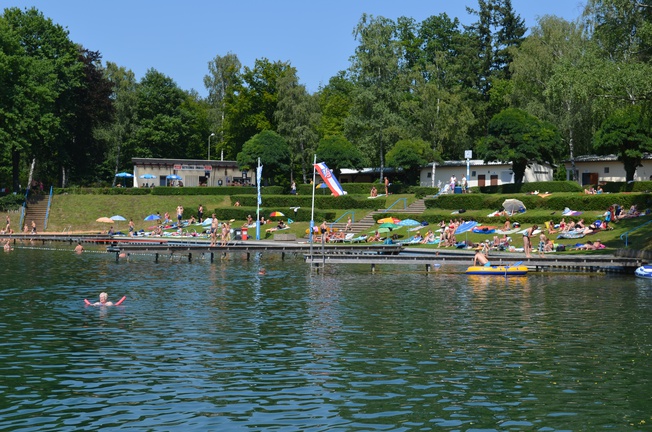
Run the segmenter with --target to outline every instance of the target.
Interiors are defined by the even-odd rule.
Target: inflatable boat
[[[652,279],[652,265],[645,265],[637,268],[635,272],[635,276],[643,278]]]
[[[527,275],[528,271],[527,267],[523,265],[518,265],[506,266],[491,266],[487,267],[483,266],[471,266],[467,268],[466,273],[468,275],[486,275],[509,276],[518,276]]]

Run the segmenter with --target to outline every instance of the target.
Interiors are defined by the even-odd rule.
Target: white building
[[[446,161],[442,164],[436,163],[434,171],[434,187],[442,187],[450,181],[451,176],[455,175],[459,183],[466,174],[469,187],[499,186],[503,184],[514,183],[514,174],[512,170],[512,164],[504,162],[486,162],[483,160],[469,160],[468,167],[466,159],[459,161]],[[554,176],[554,166],[547,164],[541,164],[534,162],[525,170],[523,182],[553,181]],[[420,179],[420,185],[429,187],[433,185],[433,163],[421,168]]]
[[[609,182],[624,182],[626,178],[623,162],[617,159],[617,155],[612,154],[603,156],[593,155],[583,155],[575,158],[575,164],[576,178],[580,181],[581,185],[594,185]],[[634,177],[634,181],[652,180],[652,154],[645,152],[641,166],[636,169]],[[572,178],[572,164],[569,159],[564,162],[567,174],[567,179]]]

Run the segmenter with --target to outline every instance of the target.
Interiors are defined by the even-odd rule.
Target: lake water
[[[436,272],[427,275],[418,268],[380,266],[374,275],[368,266],[345,266],[316,273],[297,256],[255,255],[247,262],[241,254],[215,261],[155,260],[150,255],[116,263],[113,255],[91,251],[78,256],[56,243],[43,250],[20,248],[0,255],[0,430],[23,431],[107,430],[162,431],[256,430],[265,431],[312,431],[435,430],[466,431],[649,430],[652,424],[652,281],[619,275],[533,275],[508,279]],[[95,301],[102,290],[114,301],[126,294],[123,306],[106,308],[84,307],[83,298]]]

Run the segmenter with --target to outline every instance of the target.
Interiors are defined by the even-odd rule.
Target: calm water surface
[[[426,275],[413,268],[382,267],[373,275],[367,266],[346,266],[315,274],[298,258],[269,254],[244,261],[240,255],[212,263],[207,260],[154,262],[150,255],[116,263],[111,255],[93,252],[78,256],[69,251],[16,248],[13,252],[0,254],[0,430],[27,431],[106,430],[164,431],[256,430],[293,431],[449,430],[458,431],[649,430],[652,425],[652,281],[623,276],[559,275],[518,278],[470,277],[442,272]],[[95,301],[100,291],[107,291],[113,302],[127,294],[125,305],[109,308],[84,307],[83,298]],[[257,273],[262,266],[268,271],[263,277]]]

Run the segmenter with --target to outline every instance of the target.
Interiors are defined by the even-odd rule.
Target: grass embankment
[[[148,196],[96,195],[54,195],[47,232],[68,231],[90,233],[106,232],[111,225],[95,222],[98,217],[106,216],[121,215],[127,219],[133,218],[137,230],[151,228],[156,223],[143,220],[147,215],[158,212],[163,216],[167,210],[175,220],[177,205],[181,205],[186,209],[185,216],[196,215],[199,204],[203,204],[206,218],[215,209],[220,218],[219,208],[233,208],[229,196]],[[609,253],[616,249],[625,247],[625,241],[620,239],[621,234],[639,227],[628,235],[628,248],[640,250],[652,250],[652,224],[641,226],[652,219],[652,215],[622,220],[612,225],[615,229],[588,236],[581,239],[562,239],[555,241],[568,247],[597,238],[609,248],[604,250],[595,252]],[[448,209],[427,210],[420,217],[412,215],[406,216],[419,220],[434,220],[457,218],[480,220],[482,224],[488,224],[486,216],[496,209],[470,210],[462,214],[454,214]],[[529,210],[523,214],[523,219],[541,216],[559,223],[562,209],[539,209]],[[408,206],[415,198],[411,195],[398,195],[378,200],[378,208],[387,207],[401,198],[406,198]],[[310,222],[294,222],[285,233],[292,233],[302,239]],[[493,235],[474,234],[470,232],[458,235],[458,240],[467,240],[475,243],[489,239],[493,239]],[[337,218],[348,211],[354,211],[354,220],[361,220],[370,211],[365,209],[336,210]],[[602,218],[600,211],[585,211],[582,216],[587,224]],[[270,210],[278,210],[284,212],[286,217],[292,217],[292,209],[266,209],[261,214],[268,218]],[[407,238],[412,234],[404,228],[393,231],[401,239]],[[116,222],[113,227],[118,231],[127,231],[128,222]],[[272,238],[265,230],[275,225],[263,225],[261,229],[261,238]],[[492,218],[490,224],[501,227],[505,218]],[[13,212],[11,216],[14,229],[18,226],[19,213]],[[516,235],[512,235],[516,247],[522,247],[522,239]],[[388,213],[399,215],[403,205],[399,205]],[[233,222],[232,226],[239,229],[244,223],[244,219]],[[246,212],[255,216],[255,208],[249,209],[243,208]],[[4,224],[6,213],[0,213],[0,221]],[[522,224],[523,229],[531,225],[524,220]],[[302,208],[298,211],[310,212],[309,208]],[[511,220],[518,221],[520,217],[516,216]],[[430,245],[424,245],[420,247],[437,247]],[[533,243],[538,243],[538,239],[534,239]],[[422,234],[428,229],[424,227]]]

